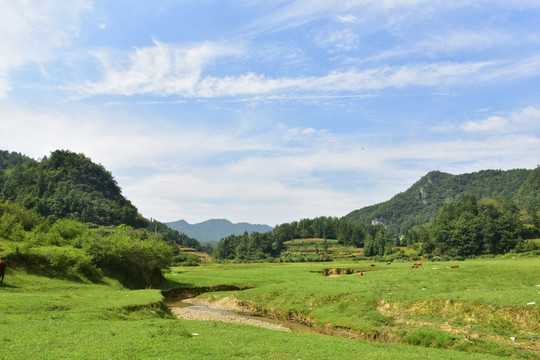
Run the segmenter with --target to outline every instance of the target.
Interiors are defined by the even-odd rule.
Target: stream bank
[[[192,288],[180,288],[162,291],[165,303],[176,317],[187,320],[216,321],[231,323],[237,323],[281,331],[300,333],[323,334],[317,330],[312,321],[305,319],[301,319],[301,321],[289,312],[285,314],[272,309],[264,309],[253,303],[240,301],[233,296],[229,296],[213,302],[198,296],[206,292],[227,291],[243,290],[248,289],[225,285],[204,287]]]

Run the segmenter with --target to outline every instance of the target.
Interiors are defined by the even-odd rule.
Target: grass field
[[[286,333],[240,325],[174,319],[164,308],[159,290],[127,290],[111,279],[98,284],[64,280],[29,274],[22,270],[8,269],[4,284],[0,286],[0,359],[360,359],[497,359],[508,358],[539,359],[540,312],[537,305],[526,305],[531,302],[540,303],[540,258],[472,260],[459,263],[459,269],[449,269],[450,263],[425,263],[420,269],[410,269],[410,263],[377,264],[351,262],[337,263],[210,265],[192,268],[175,268],[168,276],[172,286],[201,286],[225,284],[253,287],[245,291],[205,294],[212,297],[235,295],[240,300],[254,302],[264,307],[303,314],[321,327],[350,329],[372,341],[317,335]],[[352,267],[365,272],[363,277],[354,275],[326,278],[319,271],[327,267]]]

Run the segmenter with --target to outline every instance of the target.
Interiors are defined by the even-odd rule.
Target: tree
[[[372,256],[376,255],[374,240],[371,234],[368,233],[365,238],[364,246],[363,250],[364,256]]]

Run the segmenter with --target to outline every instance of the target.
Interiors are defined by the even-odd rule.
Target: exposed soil
[[[281,324],[274,323],[267,321],[251,318],[234,313],[236,311],[240,310],[237,304],[228,297],[216,302],[212,303],[200,298],[185,299],[183,302],[193,305],[204,306],[209,308],[209,311],[187,307],[171,307],[171,311],[179,318],[188,320],[217,321],[221,322],[242,324],[280,331],[291,332],[291,329]],[[212,311],[212,310],[221,310],[224,312]]]

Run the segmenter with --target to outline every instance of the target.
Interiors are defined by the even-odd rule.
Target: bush
[[[47,276],[70,279],[71,280],[81,280],[86,279],[93,282],[99,282],[102,278],[102,272],[93,264],[91,256],[79,250],[70,251],[64,248],[33,249],[29,246],[25,246],[21,248],[17,247],[14,253],[9,254],[6,258],[10,266],[23,267],[27,272]]]
[[[161,270],[169,267],[172,260],[172,251],[171,247],[162,241],[155,239],[142,239],[138,237],[139,233],[128,227],[119,227],[119,229],[104,237],[97,237],[93,241],[86,243],[86,251],[94,258],[94,262],[109,276],[117,279],[125,286],[131,288],[138,288],[159,287],[166,282],[161,271]]]
[[[454,342],[455,338],[451,335],[442,331],[430,328],[425,327],[421,328],[415,329],[403,338],[403,342],[407,344],[412,345],[428,347],[443,348],[447,348],[451,346]]]
[[[88,227],[81,223],[75,220],[66,219],[62,219],[55,222],[51,227],[50,232],[56,233],[60,235],[64,240],[71,241],[84,236],[89,233]]]
[[[193,254],[184,253],[180,253],[174,257],[173,262],[174,265],[183,266],[198,266],[202,263],[201,262],[200,258]]]

